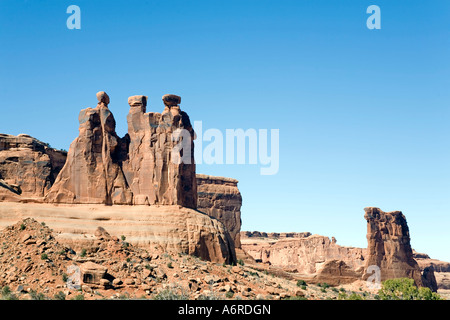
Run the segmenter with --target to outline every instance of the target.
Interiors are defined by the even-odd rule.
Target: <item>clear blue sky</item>
[[[261,176],[256,165],[198,165],[198,172],[237,178],[243,197],[242,217],[243,229],[273,232],[304,231],[336,237],[339,245],[367,246],[363,207],[376,206],[385,211],[401,210],[407,218],[414,248],[435,258],[450,261],[450,173],[449,130],[450,72],[450,1],[305,1],[228,0],[224,1],[38,1],[0,0],[0,132],[12,134],[27,133],[56,147],[67,149],[78,133],[77,117],[80,109],[96,105],[95,93],[104,89],[111,97],[110,107],[116,118],[118,135],[126,134],[127,97],[142,93],[149,96],[148,110],[163,111],[161,96],[169,92],[182,96],[181,108],[189,113],[192,121],[201,119],[204,128],[280,129],[280,168],[277,175]],[[81,30],[68,30],[66,7],[76,3],[81,9]],[[381,30],[368,30],[366,7],[376,3],[381,9]]]

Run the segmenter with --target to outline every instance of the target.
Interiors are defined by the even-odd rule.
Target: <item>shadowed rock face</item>
[[[23,134],[16,136],[0,134],[0,193],[10,196],[4,199],[13,200],[19,195],[26,197],[35,198],[42,197],[47,194],[49,190],[63,166],[66,158],[66,152],[57,150],[50,147],[46,144],[32,137]]]
[[[188,115],[180,110],[179,105],[173,104],[181,99],[170,98],[165,107],[168,111],[161,113],[146,112],[147,96],[133,96],[129,98],[130,111],[127,118],[129,132],[123,139],[119,138],[115,131],[116,121],[108,108],[109,98],[105,92],[97,93],[98,104],[96,108],[88,108],[81,111],[79,117],[79,135],[71,144],[66,163],[46,199],[49,203],[64,203],[122,205],[178,205],[190,208],[197,208],[197,195],[193,146],[194,133]]]
[[[53,203],[98,204],[132,204],[132,196],[122,170],[122,153],[124,141],[118,137],[115,131],[115,120],[106,103],[109,99],[104,91],[97,94],[99,102],[96,108],[89,108],[82,110],[79,115],[79,136],[71,143],[66,163],[46,197],[46,201]]]
[[[375,265],[379,267],[381,272],[381,281],[389,279],[405,277],[414,279],[416,286],[423,286],[421,272],[418,263],[414,260],[410,242],[409,228],[408,228],[405,216],[400,211],[384,212],[377,208],[369,207],[364,209],[367,222],[367,235],[368,245],[366,259],[366,270],[368,266]],[[366,274],[362,277],[365,279],[370,275]]]
[[[240,210],[242,203],[242,198],[237,186],[238,181],[234,179],[221,177],[216,177],[207,175],[197,174],[198,208],[198,210],[206,213],[210,216],[215,218],[222,222],[228,230],[236,248],[240,248],[241,246],[240,238],[241,218],[241,214]]]
[[[168,106],[163,98],[166,107],[163,113],[146,112],[147,96],[134,96],[129,98],[130,110],[127,117],[129,145],[127,158],[123,166],[125,175],[133,195],[133,204],[144,204],[179,205],[190,208],[197,208],[197,191],[194,156],[194,133],[188,115],[180,109],[176,103],[181,100],[168,100],[172,103]],[[177,146],[184,145],[182,139],[185,139],[187,149],[177,150]]]

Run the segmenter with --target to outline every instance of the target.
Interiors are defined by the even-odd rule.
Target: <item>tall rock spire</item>
[[[116,122],[108,107],[109,97],[104,91],[97,93],[98,105],[94,108],[82,109],[79,115],[79,136],[71,143],[66,163],[46,197],[46,201],[58,203],[82,203],[93,204],[97,203],[110,205],[115,204],[132,204],[132,197],[122,171],[121,154],[123,141],[117,135],[115,131]]]

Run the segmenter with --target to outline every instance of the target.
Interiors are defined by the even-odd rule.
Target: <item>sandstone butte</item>
[[[377,208],[365,208],[368,248],[356,248],[337,245],[336,239],[308,233],[283,233],[241,232],[241,212],[242,198],[235,179],[196,174],[193,152],[195,135],[188,116],[180,107],[181,97],[174,95],[163,95],[164,110],[160,113],[147,111],[147,96],[139,95],[129,97],[128,132],[122,139],[115,132],[116,121],[108,107],[110,101],[108,95],[102,91],[97,94],[97,107],[81,110],[79,117],[79,135],[72,143],[68,152],[57,150],[36,139],[24,134],[17,136],[0,134],[0,226],[6,227],[30,216],[44,222],[54,230],[58,241],[77,250],[84,248],[93,250],[98,244],[98,228],[103,228],[116,237],[124,236],[133,245],[151,250],[158,248],[164,252],[188,253],[213,262],[235,263],[239,258],[255,268],[291,279],[302,279],[315,283],[327,283],[331,285],[343,285],[365,280],[370,276],[366,269],[373,264],[380,267],[382,280],[401,277],[413,278],[416,285],[430,287],[435,291],[439,288],[450,289],[450,263],[431,259],[425,254],[414,253],[410,245],[410,236],[404,215],[398,211],[386,213]],[[175,144],[183,138],[174,136],[176,129],[184,129],[189,133],[192,152],[190,162],[177,164],[172,158]]]
[[[197,183],[193,147],[194,133],[188,115],[180,109],[181,97],[174,95],[163,95],[164,110],[160,113],[147,111],[147,97],[142,95],[132,96],[128,99],[130,110],[127,117],[128,132],[122,139],[115,132],[116,123],[113,114],[109,109],[110,97],[102,91],[97,93],[98,102],[95,108],[82,109],[79,115],[79,135],[71,144],[68,152],[58,151],[34,138],[24,135],[16,136],[0,135],[0,201],[0,213],[3,225],[24,213],[32,217],[40,217],[57,231],[62,241],[76,242],[84,246],[97,227],[108,224],[116,236],[124,235],[139,245],[149,247],[159,245],[168,250],[193,254],[210,261],[232,263],[236,261],[234,241],[224,224],[207,214],[224,216],[223,222],[232,226],[228,221],[240,221],[240,209],[236,206],[231,213],[227,212],[226,200],[214,206],[221,189],[214,195],[214,186],[209,187],[209,194],[202,194],[202,205],[207,206],[210,200],[212,211],[204,212],[197,210]],[[177,162],[172,157],[182,157],[181,150],[175,150],[175,145],[185,138],[174,133],[179,129],[183,129],[190,134],[191,161]],[[240,195],[235,182],[234,189],[224,190],[240,201]],[[96,217],[95,210],[106,213],[100,218]],[[17,206],[11,206],[10,202],[22,202]],[[208,189],[209,180],[203,185]],[[233,230],[234,237],[240,232]]]
[[[368,248],[347,247],[338,245],[336,239],[318,235],[312,235],[308,232],[300,233],[270,233],[241,231],[241,246],[243,250],[266,268],[286,272],[296,278],[316,283],[321,283],[325,282],[331,285],[340,285],[361,280],[367,280],[372,273],[367,271],[369,266],[374,265],[380,268],[381,281],[388,279],[404,277],[413,278],[417,286],[425,286],[435,291],[439,289],[450,290],[450,263],[431,259],[425,254],[416,253],[411,249],[409,231],[405,217],[400,211],[384,212],[378,208],[369,207],[364,209],[367,223],[367,232]]]

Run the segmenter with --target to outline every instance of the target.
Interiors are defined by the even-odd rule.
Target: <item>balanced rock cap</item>
[[[106,106],[107,105],[110,103],[110,99],[106,92],[102,91],[99,91],[96,95],[97,98],[100,104],[101,103],[103,102]]]
[[[136,95],[134,96],[130,96],[128,99],[128,104],[133,107],[134,106],[146,106],[147,104],[147,102],[148,96],[140,95]]]
[[[176,106],[181,103],[181,97],[176,95],[170,94],[165,94],[167,95],[163,95],[162,99],[165,105],[170,107],[175,106]]]

